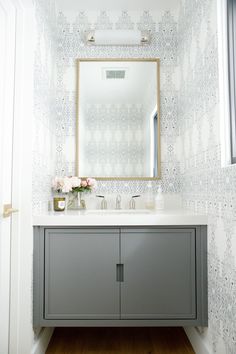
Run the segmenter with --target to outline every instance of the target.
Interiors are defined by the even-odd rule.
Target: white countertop
[[[181,209],[176,210],[165,210],[161,211],[149,210],[136,210],[132,211],[126,210],[104,210],[106,211],[98,210],[76,211],[54,212],[49,212],[45,214],[39,215],[33,217],[33,225],[36,226],[174,226],[207,225],[207,216],[202,214],[197,214],[191,211]]]

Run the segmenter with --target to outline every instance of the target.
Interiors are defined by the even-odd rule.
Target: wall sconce
[[[145,33],[138,30],[96,30],[88,32],[87,32],[85,37],[86,41],[87,44],[94,45],[144,45],[149,43],[150,41],[150,33],[149,31],[145,31]]]

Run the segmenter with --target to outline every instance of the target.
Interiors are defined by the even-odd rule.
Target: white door
[[[12,179],[13,147],[14,118],[15,66],[15,31],[16,17],[15,10],[10,1],[0,0],[0,354],[7,354],[9,350],[10,304],[10,292],[11,282],[10,280],[11,266],[12,219],[14,214],[10,213],[8,217],[4,217],[3,213],[3,209],[7,204],[10,209],[12,202]],[[15,214],[14,218],[18,216]]]

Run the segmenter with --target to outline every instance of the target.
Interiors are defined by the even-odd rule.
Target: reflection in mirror
[[[159,109],[159,59],[143,59],[138,60],[78,60],[78,106],[77,129],[77,169],[79,177],[92,176],[97,178],[144,179],[158,178],[160,174],[160,131],[159,122],[160,118]]]

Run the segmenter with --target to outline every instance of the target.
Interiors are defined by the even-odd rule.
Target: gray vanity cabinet
[[[89,227],[85,228],[73,227],[35,227],[34,242],[34,326],[167,326],[207,326],[207,291],[206,226],[184,227]]]
[[[121,238],[121,263],[124,264],[124,280],[121,284],[121,318],[126,319],[166,319],[195,318],[196,314],[195,287],[195,230],[191,229],[178,229],[174,230],[168,229],[139,229],[128,229],[122,231]]]
[[[116,280],[116,266],[119,262],[119,230],[100,229],[96,230],[82,229],[46,229],[44,237],[45,262],[44,273],[44,317],[49,320],[52,319],[115,319],[120,317],[119,312],[119,284]]]

